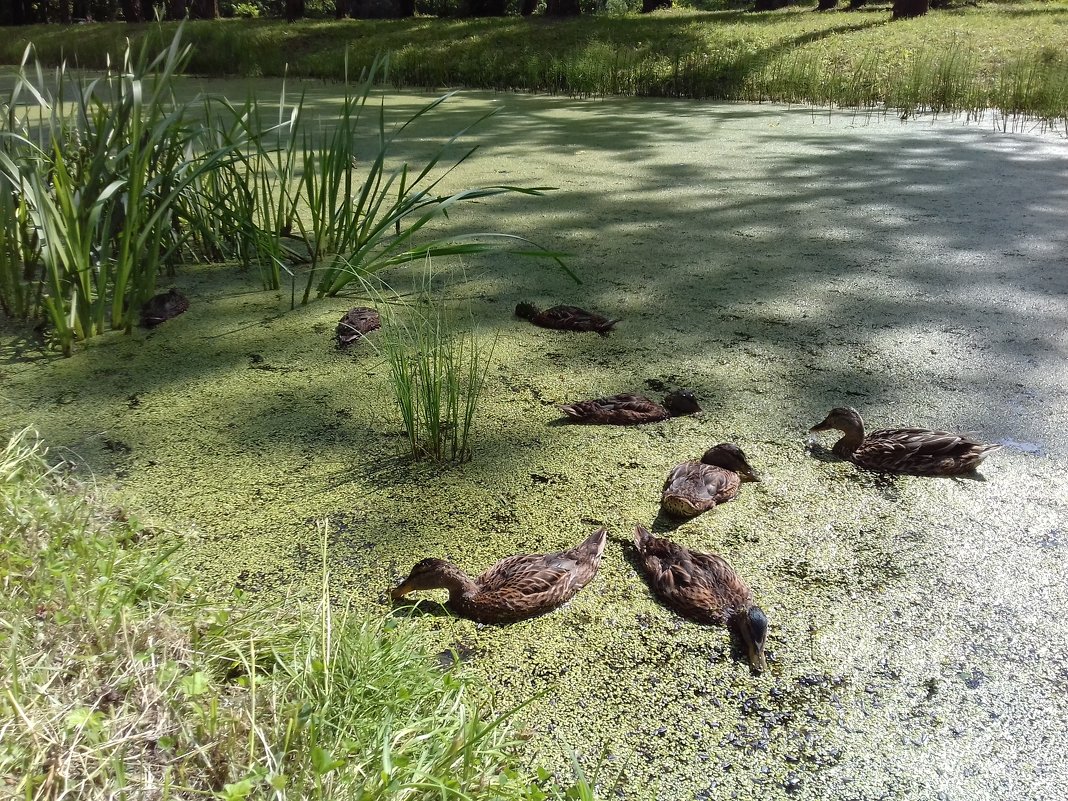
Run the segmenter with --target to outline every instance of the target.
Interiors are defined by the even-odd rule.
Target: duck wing
[[[569,417],[580,423],[628,425],[659,421],[671,417],[670,413],[662,406],[644,397],[628,394],[621,394],[613,396],[579,402],[561,406],[561,410]]]
[[[734,472],[712,465],[691,461],[676,466],[669,474],[663,487],[661,502],[662,507],[670,513],[685,517],[691,517],[708,510],[737,496],[741,483],[740,477]]]
[[[599,529],[578,546],[564,551],[540,555],[516,555],[499,561],[475,580],[478,590],[477,595],[465,601],[466,611],[475,619],[490,622],[509,622],[548,612],[569,600],[596,576],[607,537],[606,529]]]
[[[751,589],[723,558],[717,555],[693,551],[669,540],[649,536],[638,547],[640,557],[651,587],[664,602],[682,615],[700,622],[724,624],[735,609],[743,608],[752,598]]]
[[[914,428],[878,430],[869,434],[853,453],[851,458],[856,463],[869,469],[921,475],[953,475],[973,471],[985,456],[1002,446],[983,443],[964,435],[948,432]]]
[[[559,305],[544,310],[531,317],[531,322],[537,325],[551,329],[576,331],[581,332],[596,332],[604,334],[608,333],[618,321],[609,319],[576,306],[564,305]]]

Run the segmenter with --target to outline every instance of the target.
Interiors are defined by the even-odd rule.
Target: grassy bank
[[[285,74],[338,79],[349,69],[368,65],[377,51],[391,53],[391,82],[406,87],[456,86],[583,95],[671,96],[753,101],[762,100],[917,110],[976,111],[995,107],[1004,113],[1062,120],[1068,112],[1068,2],[994,4],[936,12],[916,20],[890,23],[889,6],[876,6],[859,11],[815,14],[809,6],[770,13],[675,11],[628,17],[593,16],[572,20],[510,19],[300,22],[236,20],[190,23],[187,34],[196,47],[190,69],[211,75],[279,76]],[[167,42],[173,26],[104,24],[71,28],[40,26],[9,31],[0,45],[0,62],[17,63],[27,43],[33,42],[44,59],[55,63],[64,57],[85,67],[103,67],[108,52],[119,52],[125,36],[151,36]]]
[[[0,781],[15,798],[243,798],[543,799],[558,791],[521,777],[510,722],[479,709],[454,668],[443,670],[425,648],[418,628],[352,614],[332,599],[324,570],[320,601],[266,605],[241,597],[217,601],[206,598],[177,573],[156,534],[104,503],[94,487],[71,480],[61,467],[51,467],[33,432],[21,431],[0,450],[0,647],[4,660],[0,688]]]

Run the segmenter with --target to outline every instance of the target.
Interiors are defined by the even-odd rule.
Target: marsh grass
[[[1065,131],[1068,124],[1068,62],[1046,57],[1025,57],[1000,64],[993,74],[984,75],[979,52],[956,40],[943,47],[922,49],[903,58],[870,50],[860,61],[847,65],[819,51],[799,51],[773,63],[755,79],[745,100],[781,99],[788,102],[887,111],[904,116],[960,112],[973,119],[994,118],[1006,126],[1035,119]]]
[[[327,566],[330,536],[326,522],[319,527],[322,563],[319,599],[270,603],[236,597],[219,601],[205,597],[175,570],[173,547],[159,547],[154,533],[100,502],[94,489],[71,479],[64,469],[50,466],[33,432],[26,430],[12,436],[0,454],[0,780],[10,796],[28,799],[194,798],[241,799],[542,799],[566,793],[545,774],[531,781],[518,769],[517,741],[509,729],[509,714],[495,715],[478,708],[457,669],[443,672],[428,654],[419,628],[359,614],[334,600]]]
[[[305,218],[296,214],[292,218],[308,247],[310,267],[303,300],[307,303],[314,289],[318,297],[334,296],[354,282],[363,281],[386,268],[416,262],[429,257],[468,255],[516,245],[512,252],[549,258],[574,278],[560,257],[521,237],[485,232],[418,242],[416,236],[429,222],[447,215],[455,204],[507,194],[541,195],[551,187],[486,186],[437,195],[439,184],[477,150],[477,145],[465,147],[443,170],[438,168],[462,138],[497,111],[490,111],[448,138],[421,166],[413,167],[405,162],[391,166],[391,154],[399,137],[455,94],[450,92],[423,105],[399,124],[387,130],[384,104],[373,110],[369,106],[375,86],[388,72],[388,60],[376,57],[357,85],[345,91],[340,110],[326,142],[320,147],[312,146],[306,132],[299,153],[300,199],[309,211]],[[364,120],[370,116],[374,134],[369,157],[362,152]],[[355,168],[366,158],[367,165],[362,174]]]
[[[450,300],[446,289],[435,289],[432,265],[427,259],[417,302],[405,304],[384,298],[379,307],[386,310],[379,344],[390,369],[389,380],[406,433],[411,456],[416,460],[425,459],[440,462],[464,462],[471,458],[478,404],[497,340],[485,345],[469,311]]]
[[[507,194],[542,195],[546,187],[488,186],[437,195],[438,184],[478,148],[472,145],[440,170],[445,154],[472,126],[465,127],[420,166],[391,162],[397,136],[449,99],[442,95],[387,131],[383,107],[371,113],[375,85],[387,69],[386,59],[375,59],[354,84],[345,83],[339,116],[326,122],[305,117],[303,99],[288,107],[284,86],[276,125],[255,97],[238,106],[221,97],[178,102],[172,86],[191,56],[179,26],[168,47],[153,57],[145,39],[139,53],[127,46],[120,68],[95,77],[79,77],[61,66],[50,82],[27,46],[11,93],[0,112],[0,306],[13,318],[47,317],[57,346],[69,356],[75,343],[113,329],[132,330],[141,305],[154,294],[158,277],[188,262],[228,263],[259,271],[264,288],[278,289],[288,274],[296,303],[296,274],[307,275],[301,301],[335,295],[354,281],[431,254],[446,256],[500,249],[552,259],[567,272],[559,256],[518,237],[489,233],[419,239],[422,228],[460,203]]]
[[[805,6],[761,14],[732,11],[704,12],[680,9],[649,16],[591,16],[563,21],[508,19],[312,22],[285,24],[269,21],[192,24],[187,31],[198,45],[191,64],[196,71],[214,75],[296,76],[342,79],[346,71],[367,68],[376,52],[391,53],[388,84],[425,88],[462,86],[488,89],[549,92],[577,96],[623,94],[741,100],[766,100],[899,110],[998,111],[1009,117],[1024,116],[1063,123],[1068,114],[1064,88],[1068,61],[1068,1],[1014,2],[936,11],[919,20],[890,23],[890,6],[874,4],[857,12],[814,14]],[[130,34],[127,26],[113,25],[81,32],[73,45],[69,30],[36,26],[18,34],[35,41],[54,62],[76,49],[83,66],[100,65],[105,42]],[[15,61],[17,37],[0,49]]]
[[[177,34],[165,50],[155,55],[127,47],[120,68],[93,79],[77,79],[61,66],[54,81],[46,81],[39,62],[30,66],[30,47],[24,54],[0,133],[0,193],[12,196],[0,202],[17,213],[0,221],[5,231],[0,237],[8,245],[0,259],[5,308],[19,309],[19,316],[44,312],[60,350],[69,355],[75,342],[114,329],[132,330],[141,304],[154,293],[157,276],[169,271],[203,226],[181,210],[192,186],[230,157],[233,142],[213,149],[196,149],[194,143],[206,141],[202,130],[174,99],[170,84],[186,62],[189,52]],[[27,308],[26,298],[35,298],[40,308]],[[30,105],[21,104],[22,94],[33,98]]]

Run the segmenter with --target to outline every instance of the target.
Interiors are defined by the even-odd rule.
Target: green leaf
[[[102,713],[85,707],[81,707],[73,710],[66,715],[65,722],[65,727],[69,732],[79,728],[83,728],[87,730],[95,730],[99,729],[103,722],[104,717]]]
[[[255,782],[250,778],[246,778],[238,782],[225,784],[223,790],[216,793],[216,797],[228,801],[241,801],[247,798],[252,791]]]
[[[183,678],[179,684],[181,690],[187,697],[194,698],[203,694],[209,689],[209,680],[206,674],[202,671],[198,671]]]
[[[336,759],[328,752],[324,749],[318,746],[314,746],[311,750],[311,756],[313,768],[318,776],[322,776],[344,765],[345,761],[341,759]]]

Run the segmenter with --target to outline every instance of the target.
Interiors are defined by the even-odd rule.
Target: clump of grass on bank
[[[406,87],[456,86],[583,95],[635,95],[794,102],[898,109],[909,112],[953,110],[973,113],[988,110],[1063,122],[1068,116],[1068,1],[1003,3],[936,11],[918,19],[890,23],[890,5],[874,5],[855,12],[812,13],[811,5],[758,14],[741,11],[702,12],[678,9],[646,16],[587,16],[576,19],[428,19],[330,22],[228,21],[191,23],[188,30],[195,49],[189,69],[209,75],[300,76],[341,79],[347,68],[368,66],[375,52],[391,53],[390,83]],[[64,28],[44,25],[21,30],[0,45],[0,61],[15,62],[25,41],[33,41],[49,62],[65,57],[83,66],[102,67],[105,53],[125,36],[166,37],[168,27],[110,24]]]
[[[101,505],[92,490],[47,464],[45,452],[29,430],[14,435],[0,453],[0,779],[13,798],[180,798],[541,799],[567,791],[526,781],[517,768],[516,742],[503,719],[478,710],[457,674],[442,671],[425,651],[418,629],[360,618],[331,602],[324,569],[322,602],[267,606],[238,598],[216,603],[201,596],[172,566],[172,550],[158,548],[147,530]]]

